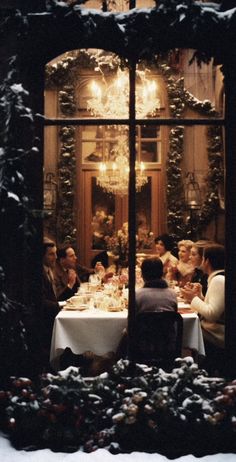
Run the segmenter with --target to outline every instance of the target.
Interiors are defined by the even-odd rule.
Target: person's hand
[[[190,283],[188,282],[184,287],[180,289],[181,296],[188,302],[191,302],[194,297],[197,296],[201,298],[202,291],[202,287],[200,283]]]
[[[77,275],[75,270],[73,269],[69,269],[68,272],[68,287],[71,288],[73,287],[76,282],[77,278]]]
[[[103,280],[104,284],[105,283],[114,276],[114,273],[110,271],[111,272],[108,272],[104,275]]]
[[[95,270],[95,272],[104,271],[105,271],[105,269],[101,262],[97,262],[94,268]]]
[[[191,288],[189,288],[183,287],[185,288],[181,288],[180,291],[181,297],[187,302],[191,303],[192,300],[195,296],[195,294]]]

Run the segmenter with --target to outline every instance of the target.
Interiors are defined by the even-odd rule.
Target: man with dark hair
[[[76,268],[77,258],[74,250],[71,245],[67,245],[57,250],[57,259],[54,271],[55,285],[56,295],[58,300],[65,300],[69,298],[75,294],[80,284],[79,278],[76,272]]]
[[[185,299],[191,303],[191,308],[200,315],[202,328],[206,350],[206,354],[212,354],[213,350],[214,350],[220,354],[220,350],[224,350],[225,328],[224,317],[225,305],[225,301],[224,297],[225,287],[224,262],[225,254],[223,246],[218,244],[210,244],[204,249],[202,267],[204,272],[208,274],[208,287],[205,297],[203,297],[200,283],[187,284],[181,291]]]
[[[157,257],[150,258],[146,258],[142,263],[141,268],[142,275],[144,282],[144,287],[136,290],[136,308],[137,312],[152,311],[177,311],[177,301],[175,292],[169,288],[166,282],[163,278],[163,264],[161,260]]]
[[[52,332],[54,320],[60,309],[59,303],[57,301],[54,281],[53,270],[55,266],[56,260],[56,246],[54,242],[48,239],[44,238],[43,245],[43,262],[42,285],[42,298],[43,320],[43,331],[44,345],[49,354]]]
[[[136,309],[136,313],[151,312],[155,312],[172,311],[177,312],[177,298],[175,292],[168,287],[167,283],[163,278],[163,262],[157,257],[149,257],[142,261],[141,267],[142,277],[144,281],[144,285],[142,288],[136,289],[135,295]],[[126,328],[117,349],[117,358],[126,357],[127,353],[127,346],[128,344]]]

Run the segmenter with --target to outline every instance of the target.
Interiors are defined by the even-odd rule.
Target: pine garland
[[[189,235],[193,232],[200,236],[207,226],[217,214],[219,209],[219,186],[223,181],[223,150],[221,128],[217,127],[207,128],[208,147],[207,149],[209,165],[206,181],[208,188],[204,202],[201,208],[197,222],[190,224],[186,216],[186,208],[183,178],[181,166],[183,158],[184,127],[178,125],[178,119],[182,117],[187,106],[198,113],[207,117],[215,117],[219,115],[209,100],[200,101],[184,88],[184,79],[175,77],[171,68],[163,58],[153,58],[153,65],[159,69],[165,79],[171,116],[177,118],[177,125],[170,129],[169,141],[169,150],[166,162],[167,190],[166,188],[167,204],[167,228],[177,241]],[[113,59],[102,52],[91,53],[86,50],[80,50],[65,55],[62,59],[52,66],[48,65],[46,70],[47,84],[49,88],[62,85],[64,89],[59,93],[60,109],[64,115],[72,115],[75,110],[74,92],[73,81],[77,66],[85,66],[91,69],[99,69],[103,72],[109,72],[125,65],[115,54]],[[73,178],[74,173],[63,167],[59,171],[61,182],[68,185],[68,176]],[[71,229],[65,224],[66,218],[61,220],[60,228],[67,230],[66,236],[73,240],[74,232],[74,226],[71,221]],[[68,211],[67,216],[71,216],[72,205],[66,200],[64,205]],[[74,168],[74,161],[69,165]],[[64,194],[68,198],[67,189]],[[65,84],[69,81],[70,85]],[[214,149],[218,150],[215,154]]]

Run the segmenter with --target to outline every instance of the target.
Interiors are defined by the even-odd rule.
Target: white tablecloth
[[[73,352],[77,354],[81,354],[88,350],[100,355],[102,355],[110,351],[116,351],[124,329],[127,325],[127,311],[115,312],[108,312],[92,308],[92,309],[83,311],[69,310],[64,310],[59,313],[55,319],[52,338],[50,359],[56,368],[56,358],[61,355],[63,351],[66,347],[70,347]],[[203,356],[205,352],[201,328],[198,316],[194,313],[190,312],[186,308],[186,313],[182,314],[183,320],[183,347],[195,348]]]

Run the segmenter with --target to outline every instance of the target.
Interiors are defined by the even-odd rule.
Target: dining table
[[[82,354],[87,351],[91,351],[98,355],[103,355],[107,353],[116,351],[124,331],[127,327],[128,309],[123,309],[120,311],[112,311],[96,308],[94,306],[80,307],[75,305],[67,305],[59,312],[55,319],[54,324],[51,345],[50,360],[53,367],[57,370],[59,366],[59,358],[67,346],[76,354]],[[188,304],[182,301],[178,303],[178,309],[183,319],[183,337],[182,344],[183,348],[188,348],[196,350],[201,355],[205,355],[204,345],[200,321],[198,315],[191,310]]]

